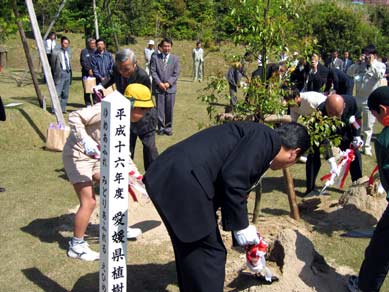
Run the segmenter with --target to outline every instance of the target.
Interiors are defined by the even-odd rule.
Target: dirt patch
[[[230,232],[222,232],[222,237],[228,250],[228,256],[226,268],[226,284],[225,291],[270,292],[287,291],[295,292],[306,291],[346,291],[345,285],[347,280],[347,276],[356,273],[350,267],[338,267],[333,263],[327,262],[325,258],[316,251],[311,239],[313,235],[312,230],[319,229],[332,232],[346,228],[361,228],[373,226],[381,215],[386,206],[385,198],[367,195],[366,188],[359,186],[346,191],[340,200],[334,200],[327,196],[323,196],[305,201],[301,206],[302,214],[305,221],[298,222],[287,216],[260,217],[257,228],[269,244],[269,250],[267,256],[267,265],[273,273],[280,280],[270,285],[261,277],[250,272],[245,265],[245,254],[243,248],[232,248],[232,238]],[[143,229],[143,234],[138,238],[137,243],[147,246],[170,245],[170,240],[162,221],[151,202],[144,204],[130,202],[129,215],[129,225]],[[77,211],[78,205],[70,210],[66,217],[67,222],[62,223],[62,229],[72,230],[74,216],[68,216]],[[90,230],[98,228],[99,216],[97,207],[91,218]]]
[[[351,187],[343,193],[339,199],[333,199],[329,196],[324,195],[312,198],[304,201],[299,205],[303,219],[313,225],[315,230],[331,233],[340,230],[366,229],[371,228],[375,225],[380,218],[387,205],[386,197],[376,193],[369,194],[367,183],[363,184]]]
[[[310,238],[313,235],[307,229],[304,224],[295,221],[287,217],[266,217],[259,222],[258,226],[262,234],[270,244],[267,259],[267,265],[275,276],[280,280],[269,285],[263,278],[251,273],[245,268],[243,252],[235,258],[229,258],[227,265],[227,291],[266,291],[291,291],[295,292],[306,291],[345,291],[345,284],[347,280],[347,276],[354,273],[353,269],[346,267],[338,267],[332,264],[327,263],[324,257],[319,254],[315,249]]]
[[[137,242],[147,245],[152,245],[161,244],[166,242],[170,242],[170,238],[162,221],[151,201],[144,202],[141,204],[134,202],[130,200],[129,204],[128,219],[128,224],[130,227],[139,228],[142,230],[143,234],[137,238]],[[100,207],[99,200],[97,200],[97,205],[91,217],[87,232],[95,233],[98,232],[99,216],[99,209]],[[64,227],[67,226],[71,231],[73,227],[74,217],[70,216],[66,223],[65,221]],[[79,207],[78,205],[69,210],[69,214],[75,214]]]

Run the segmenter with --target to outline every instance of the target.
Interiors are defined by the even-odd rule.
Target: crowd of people
[[[352,61],[349,52],[345,52],[342,60],[335,50],[327,61],[323,63],[319,54],[313,54],[309,61],[295,52],[290,58],[284,52],[277,63],[269,63],[265,75],[269,78],[275,74],[282,75],[289,71],[291,87],[283,98],[288,104],[292,122],[273,130],[265,126],[253,123],[234,122],[204,130],[169,148],[159,156],[155,141],[157,135],[171,136],[173,132],[173,113],[180,67],[179,58],[172,53],[173,41],[169,38],[164,38],[155,49],[155,40],[149,40],[144,51],[144,67],[140,65],[133,51],[128,48],[119,50],[114,57],[107,51],[105,40],[89,38],[85,49],[81,50],[80,61],[83,78],[95,77],[98,89],[113,86],[127,98],[135,98],[131,118],[130,152],[133,160],[137,138],[142,142],[144,167],[146,174],[143,181],[151,199],[166,226],[172,242],[176,259],[177,275],[180,291],[223,291],[226,255],[226,251],[218,228],[216,212],[220,207],[223,229],[232,231],[234,242],[243,246],[260,243],[256,228],[248,224],[247,193],[268,168],[275,170],[293,165],[310,146],[310,138],[306,128],[299,123],[299,116],[307,116],[317,110],[326,116],[339,118],[344,124],[337,131],[342,137],[341,150],[353,149],[354,159],[349,167],[353,184],[362,176],[362,153],[368,156],[373,155],[371,143],[374,123],[376,119],[385,127],[377,140],[375,147],[383,190],[389,191],[387,168],[389,168],[389,137],[387,131],[389,116],[389,89],[386,85],[386,66],[373,45],[365,46],[357,60]],[[74,236],[69,243],[68,256],[85,260],[97,260],[99,254],[90,249],[84,238],[85,231],[96,202],[92,183],[99,180],[100,101],[103,96],[97,92],[83,94],[86,108],[70,113],[69,120],[72,132],[65,146],[63,157],[66,172],[80,200],[80,207],[75,217]],[[389,267],[389,253],[384,250],[389,239],[388,233],[389,211],[387,210],[380,220],[367,250],[359,275],[350,278],[348,285],[349,291],[379,291]],[[55,48],[55,34],[50,34],[46,43],[47,55],[50,62],[62,111],[65,113],[72,76],[71,57],[68,51],[70,40],[62,36],[60,46]],[[237,91],[242,85],[242,79],[260,78],[264,74],[261,57],[258,58],[258,67],[249,78],[244,62],[236,62],[229,69],[226,76],[229,85],[230,103],[229,111],[233,111],[238,100]],[[306,158],[306,196],[320,195],[314,184],[322,163],[319,147],[315,147]],[[192,52],[194,82],[201,82],[204,78],[204,52],[201,42],[197,42]],[[325,157],[329,164],[331,175],[339,176],[339,170],[328,141],[324,140],[320,142],[326,146]],[[141,230],[129,228],[128,233],[129,238],[141,235]]]

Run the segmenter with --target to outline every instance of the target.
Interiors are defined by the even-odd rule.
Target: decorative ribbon
[[[368,185],[370,186],[373,185],[374,181],[374,176],[376,172],[377,174],[378,170],[378,165],[376,165],[371,174],[369,177]]]
[[[338,188],[343,188],[345,181],[346,178],[349,172],[351,163],[355,158],[355,154],[353,149],[347,149],[343,154],[341,158],[341,160],[337,165],[340,170],[339,176],[334,179],[333,184],[333,185],[338,186],[340,187]],[[329,173],[321,177],[321,181],[328,181],[332,179],[333,173]]]

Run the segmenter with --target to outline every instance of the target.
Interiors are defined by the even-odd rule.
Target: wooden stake
[[[296,220],[300,220],[299,210],[298,208],[296,196],[294,188],[294,184],[292,176],[289,168],[285,168],[287,169],[283,169],[283,173],[286,184],[288,197],[291,213],[291,217]]]
[[[44,70],[45,78],[46,76],[46,81],[50,95],[52,104],[57,120],[57,122],[63,124],[61,125],[66,125],[60,104],[56,90],[50,66],[47,57],[44,45],[39,26],[37,20],[32,0],[25,0],[28,11],[31,24],[38,49],[40,58]],[[16,2],[14,0],[15,4],[16,6]]]

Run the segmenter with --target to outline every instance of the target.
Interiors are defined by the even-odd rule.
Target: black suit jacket
[[[341,70],[333,68],[334,69],[330,69],[327,77],[327,81],[326,86],[324,90],[326,92],[330,90],[332,85],[337,94],[344,95],[352,95],[354,84],[354,80]]]
[[[357,121],[361,121],[361,114],[358,109],[356,101],[354,97],[350,95],[342,95],[345,102],[345,108],[342,115],[341,119],[344,123],[344,127],[339,128],[337,131],[338,134],[342,136],[342,141],[340,145],[340,149],[345,149],[349,148],[349,145],[355,136],[360,136],[361,129],[355,129],[353,125],[349,123],[350,116],[354,116]],[[325,102],[324,102],[317,107],[324,115],[328,116],[325,106]]]
[[[281,141],[279,135],[271,129],[263,125],[249,122],[234,122],[206,129],[171,147],[161,154],[151,165],[147,171],[144,180],[150,197],[168,228],[172,232],[183,242],[193,242],[200,239],[209,234],[216,228],[217,223],[215,211],[221,207],[223,230],[240,230],[248,226],[247,205],[247,196],[250,189],[259,179],[268,168],[270,163],[281,149]]]
[[[308,75],[306,87],[304,91],[312,91],[321,92],[321,89],[326,82],[327,81],[328,69],[324,66],[319,63],[317,67],[317,71],[314,75],[312,71],[310,71]]]

